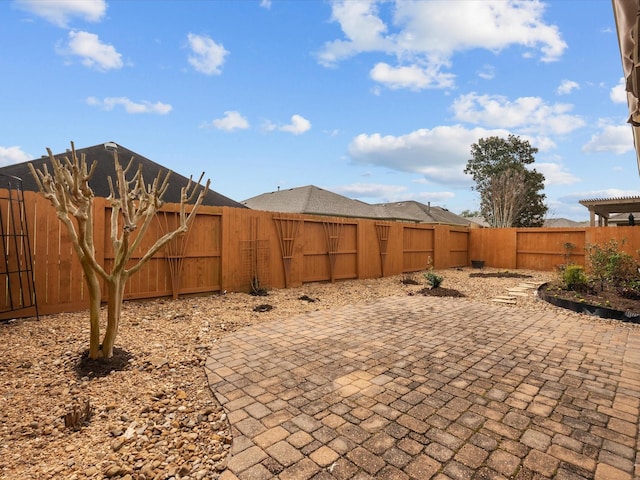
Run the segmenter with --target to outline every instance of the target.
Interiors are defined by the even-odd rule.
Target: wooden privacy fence
[[[200,207],[188,234],[174,240],[159,252],[128,281],[125,293],[126,300],[226,291],[249,291],[252,285],[273,288],[300,286],[304,283],[370,278],[424,270],[431,259],[436,268],[463,266],[468,263],[469,229],[462,227],[276,213],[224,207]],[[39,313],[45,314],[88,309],[88,295],[81,267],[67,232],[47,200],[36,192],[24,192],[25,214],[28,221]],[[107,199],[95,198],[94,203],[94,238],[97,261],[109,272],[114,262],[113,249],[110,240],[110,207]],[[138,251],[132,256],[132,262],[136,262],[159,237],[176,226],[179,204],[164,205],[147,232]],[[22,311],[0,311],[0,319],[35,315],[35,308],[27,308]],[[6,287],[0,293],[0,306],[8,303],[8,291]],[[8,279],[7,272],[0,267],[0,278]],[[0,197],[0,209],[6,208]],[[103,302],[108,292],[103,288]]]
[[[269,288],[295,287],[305,283],[382,277],[424,270],[431,261],[436,269],[466,266],[473,260],[484,260],[485,266],[509,269],[553,270],[566,261],[566,244],[574,245],[569,260],[579,264],[585,264],[585,247],[590,244],[603,244],[613,238],[624,244],[624,250],[636,257],[640,244],[640,227],[602,227],[559,229],[471,229],[453,226],[266,212],[225,207],[201,207],[188,233],[176,239],[159,252],[127,282],[125,299],[137,299],[228,291],[249,291],[252,285]],[[88,309],[88,295],[80,265],[67,232],[47,200],[34,192],[24,192],[24,214],[28,225],[39,314]],[[115,260],[110,240],[110,207],[106,199],[96,198],[94,204],[94,235],[97,260],[109,271]],[[132,261],[136,261],[162,234],[176,227],[179,204],[163,206]],[[0,262],[0,276],[6,283],[0,293],[0,319],[35,315],[35,306],[18,311],[6,311],[11,298],[22,298],[9,288],[10,268],[23,259]],[[6,211],[10,208],[0,190],[0,210]],[[25,253],[6,248],[6,252],[16,255]],[[103,288],[104,302],[107,293]]]
[[[638,253],[640,249],[640,227],[595,227],[573,228],[515,228],[493,229],[470,229],[469,234],[469,250],[470,260],[484,260],[486,266],[508,269],[527,269],[547,271],[553,271],[560,265],[570,262],[585,266],[587,262],[586,247],[597,244],[603,245],[612,240],[616,240],[623,251],[633,256],[636,261],[640,260]]]

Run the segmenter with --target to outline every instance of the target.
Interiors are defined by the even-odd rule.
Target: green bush
[[[588,282],[588,279],[583,267],[579,265],[573,264],[565,267],[562,273],[562,280],[565,288],[569,290],[581,290],[585,288]]]
[[[623,285],[637,279],[638,275],[637,266],[632,256],[620,250],[624,242],[620,246],[615,239],[611,239],[608,243],[601,245],[596,244],[587,246],[586,251],[591,274],[600,285],[600,289],[604,290],[605,283],[609,283],[616,287]]]

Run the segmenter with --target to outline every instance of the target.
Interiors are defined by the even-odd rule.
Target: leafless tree
[[[486,200],[493,215],[491,218],[491,226],[499,228],[511,227],[519,215],[527,206],[527,189],[525,181],[525,172],[521,169],[516,169],[511,168],[495,174],[489,181],[489,188],[487,189]]]
[[[51,174],[45,163],[41,170],[37,170],[29,163],[29,168],[37,183],[40,191],[50,202],[56,210],[58,217],[70,234],[73,246],[82,266],[89,293],[90,339],[89,358],[112,357],[120,321],[124,290],[127,280],[172,239],[187,232],[209,188],[209,179],[203,189],[200,183],[204,173],[196,183],[190,178],[188,184],[181,189],[179,224],[176,229],[161,236],[134,264],[130,264],[131,256],[138,248],[156,213],[164,203],[162,198],[167,189],[170,172],[159,172],[152,184],[146,186],[142,173],[142,165],[132,172],[133,156],[124,170],[119,162],[117,150],[113,151],[115,170],[115,182],[109,177],[111,213],[110,224],[110,238],[114,252],[114,263],[109,272],[96,261],[94,241],[93,201],[94,193],[89,183],[97,165],[97,160],[88,168],[85,154],[77,155],[73,142],[71,142],[71,158],[64,156],[60,161],[47,149],[52,168]],[[104,281],[108,291],[107,324],[104,336],[100,342],[100,317],[101,291],[100,278]],[[196,197],[192,209],[187,213],[187,205]]]

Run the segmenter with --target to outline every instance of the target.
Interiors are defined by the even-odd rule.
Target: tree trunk
[[[100,345],[100,320],[101,298],[101,292],[99,280],[94,270],[88,267],[84,269],[86,282],[88,287],[89,299],[90,331],[90,337],[89,358],[96,359],[101,356]]]
[[[112,278],[108,283],[109,294],[108,292],[107,326],[101,348],[101,355],[105,358],[111,358],[113,355],[113,349],[118,330],[124,294],[124,290],[126,283],[126,275],[119,275]]]

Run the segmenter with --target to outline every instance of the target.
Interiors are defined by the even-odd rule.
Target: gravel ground
[[[88,346],[88,322],[86,312],[53,315],[1,324],[0,365],[0,479],[91,479],[114,478],[146,480],[153,479],[216,479],[225,468],[232,440],[225,414],[208,387],[203,367],[208,351],[227,333],[257,322],[272,321],[307,312],[361,302],[370,302],[383,296],[416,294],[425,284],[423,274],[411,275],[420,285],[408,285],[402,282],[407,276],[326,284],[314,283],[291,289],[270,291],[267,296],[257,297],[242,293],[124,303],[123,323],[115,345],[129,356],[126,368],[103,376],[82,376],[77,373],[79,359]],[[443,287],[457,289],[471,299],[487,303],[523,281],[540,283],[554,279],[554,275],[546,272],[517,271],[532,278],[470,278],[471,269],[451,269],[437,272],[444,277]],[[89,401],[92,417],[77,430],[65,427],[64,415]],[[531,296],[517,298],[516,308],[556,310],[556,308]],[[254,308],[269,304],[273,309],[257,313]],[[484,268],[484,273],[498,271]]]

